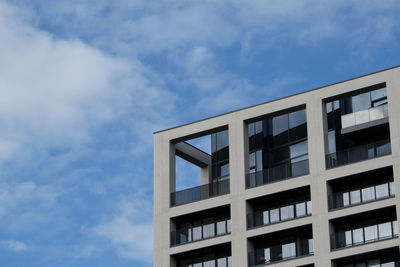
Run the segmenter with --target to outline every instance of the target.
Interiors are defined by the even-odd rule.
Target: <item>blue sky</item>
[[[97,266],[152,266],[152,226],[153,132],[159,130],[310,89],[400,64],[400,2],[396,0],[374,1],[339,0],[335,1],[229,0],[180,1],[116,0],[79,1],[67,0],[0,0],[0,266]]]

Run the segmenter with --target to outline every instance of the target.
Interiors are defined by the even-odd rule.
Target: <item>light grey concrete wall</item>
[[[396,205],[397,214],[400,214],[400,144],[400,105],[396,102],[400,101],[400,67],[387,70],[278,100],[262,104],[156,133],[154,137],[154,267],[167,267],[174,266],[172,255],[191,250],[228,242],[231,242],[233,267],[247,267],[247,251],[252,249],[248,241],[249,237],[308,224],[312,224],[314,243],[314,256],[306,257],[285,262],[272,264],[268,266],[298,266],[314,262],[317,267],[331,266],[331,260],[351,255],[400,245],[399,239],[392,239],[346,249],[331,251],[329,239],[330,227],[329,220],[359,212]],[[326,128],[324,100],[339,95],[383,82],[387,82],[388,101],[392,154],[387,156],[326,170],[325,165],[325,155],[328,149],[324,132]],[[248,149],[246,120],[301,105],[306,105],[309,149],[310,174],[245,190],[245,175],[248,171]],[[210,133],[218,129],[225,129],[229,127],[230,163],[230,194],[175,207],[170,207],[170,193],[175,190],[175,143],[202,134]],[[326,181],[379,168],[385,166],[393,166],[395,190],[396,197],[328,213],[327,197],[329,190]],[[246,230],[246,200],[307,185],[310,186],[313,213],[311,217],[304,218],[251,230]],[[170,218],[227,204],[231,206],[232,234],[170,248],[170,233],[171,229]]]

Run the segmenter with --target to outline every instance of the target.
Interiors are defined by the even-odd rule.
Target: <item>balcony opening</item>
[[[313,250],[312,225],[306,225],[308,226],[299,227],[250,238],[248,243],[249,247],[248,260],[249,266],[262,266],[301,257],[313,255],[314,248]]]
[[[332,210],[349,207],[394,197],[394,189],[393,172],[392,167],[386,167],[384,168],[378,169],[371,171],[336,179],[328,182],[328,191],[330,192],[328,198],[329,210]]]
[[[333,262],[335,267],[395,267],[400,267],[400,258],[399,249],[396,245],[396,247],[380,250],[354,255],[347,257],[336,259]]]
[[[331,221],[331,249],[333,250],[346,248],[380,241],[399,237],[398,236],[398,225],[397,221],[396,210],[394,206],[366,212],[335,219]]]
[[[229,147],[228,130],[226,129],[208,132],[201,136],[181,141],[174,144],[175,152],[175,179],[171,194],[171,206],[175,206],[189,203],[229,193],[229,174],[230,170],[229,163]]]
[[[171,256],[173,264],[172,266],[181,267],[232,267],[231,248],[230,242],[225,244],[217,245],[178,254]]]
[[[308,186],[278,193],[248,200],[247,204],[247,225],[248,229],[259,227],[296,219],[312,215],[312,208],[310,194],[310,187]]]
[[[341,96],[337,98],[325,102],[326,107],[327,131],[326,135],[327,143],[326,167],[330,168],[386,155],[391,153],[388,113],[387,97],[385,84],[380,84],[374,86],[355,91],[353,94]]]
[[[307,126],[307,122],[305,105],[292,110],[281,112],[278,114],[264,116],[260,118],[251,120],[248,124],[249,162],[249,169],[246,178],[246,187],[249,188],[293,177],[304,175],[309,173],[308,153]]]
[[[175,246],[202,240],[230,234],[231,230],[230,211],[230,205],[224,206],[199,212],[187,214],[182,216],[176,217],[171,219],[171,240],[171,246]]]

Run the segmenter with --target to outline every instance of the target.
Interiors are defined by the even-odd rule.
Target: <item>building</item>
[[[400,254],[397,218],[400,211],[400,103],[400,66],[392,68],[276,100],[154,133],[154,266],[159,267],[239,267],[250,266],[320,267],[399,266]],[[177,190],[176,162],[178,158],[199,167],[198,186]],[[206,135],[211,144],[211,151],[207,153],[197,147],[192,140]]]

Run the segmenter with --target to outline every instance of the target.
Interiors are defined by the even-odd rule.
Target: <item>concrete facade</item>
[[[289,266],[293,267],[311,264],[318,267],[335,266],[335,260],[353,255],[394,247],[399,248],[400,242],[399,238],[393,238],[342,249],[332,250],[329,239],[332,232],[332,220],[339,218],[386,207],[395,207],[396,214],[400,214],[400,107],[397,103],[400,99],[400,66],[389,69],[269,102],[155,133],[154,138],[154,267],[177,267],[176,256],[186,252],[221,244],[230,244],[232,267],[241,267],[248,266],[248,253],[251,249],[250,238],[305,225],[312,225],[312,234],[314,245],[313,255],[295,258],[287,261],[272,262],[267,266]],[[327,142],[326,102],[360,89],[383,83],[386,84],[389,119],[391,154],[328,169],[325,162],[328,146]],[[305,105],[307,120],[307,126],[309,173],[305,175],[246,189],[245,178],[249,171],[248,123],[256,118],[294,108]],[[201,168],[201,184],[206,184],[208,180],[210,157],[180,142],[228,128],[229,138],[230,193],[178,206],[171,206],[171,193],[175,191],[175,156],[180,156],[195,164]],[[331,211],[328,209],[329,181],[384,167],[393,167],[394,197]],[[246,219],[248,200],[292,189],[309,186],[313,213],[310,216],[255,228],[248,229]],[[171,247],[171,233],[175,227],[172,218],[222,206],[230,205],[231,233],[229,234]]]

